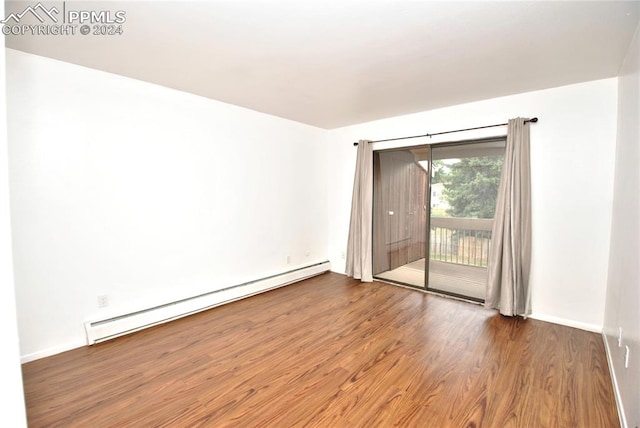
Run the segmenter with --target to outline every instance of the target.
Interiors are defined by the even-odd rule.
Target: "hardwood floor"
[[[364,284],[337,274],[330,273],[114,340],[27,363],[23,371],[29,427],[376,427],[617,427],[619,423],[602,338],[597,334],[534,320],[510,319],[478,306],[381,283]]]

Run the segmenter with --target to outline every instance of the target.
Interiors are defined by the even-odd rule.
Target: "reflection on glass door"
[[[374,277],[385,280],[476,300],[484,299],[488,255],[497,193],[503,163],[505,142],[504,137],[480,142],[469,142],[378,152],[374,152]]]
[[[425,287],[425,260],[427,249],[428,184],[428,173],[416,160],[414,153],[410,150],[396,150],[374,153],[374,201],[373,270],[374,276],[418,287]]]

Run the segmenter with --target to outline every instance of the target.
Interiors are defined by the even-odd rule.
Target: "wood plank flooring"
[[[331,273],[94,346],[78,349],[22,365],[29,427],[437,427],[618,427],[619,423],[602,338],[597,334],[534,320],[510,319],[476,305],[382,283],[364,284],[337,274]]]

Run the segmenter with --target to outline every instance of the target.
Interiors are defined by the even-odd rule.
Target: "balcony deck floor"
[[[469,297],[475,299],[483,300],[485,295],[485,291],[487,268],[481,267],[471,266],[431,260],[430,267],[429,289]],[[424,287],[425,274],[425,259],[423,258],[408,264],[389,271],[374,275],[378,278],[411,285],[419,287]]]

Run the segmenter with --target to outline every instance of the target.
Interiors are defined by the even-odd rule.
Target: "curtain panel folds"
[[[346,274],[363,282],[373,282],[372,263],[373,182],[373,148],[369,141],[361,140],[358,145],[356,167],[353,191],[350,223],[346,256]]]
[[[508,120],[507,140],[503,171],[498,191],[488,266],[488,281],[484,307],[498,309],[502,315],[512,316],[518,315],[526,317],[531,314],[529,279],[531,254],[531,199],[530,158],[530,124],[522,118]]]

